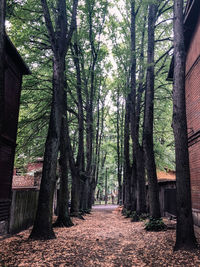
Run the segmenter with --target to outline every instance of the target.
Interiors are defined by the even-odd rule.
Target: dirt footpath
[[[200,251],[196,250],[191,252],[173,252],[173,247],[175,240],[175,230],[173,229],[158,233],[148,232],[144,231],[144,222],[133,223],[128,219],[124,218],[119,212],[115,210],[116,206],[97,206],[90,215],[86,216],[84,221],[79,219],[73,219],[75,226],[68,228],[59,228],[55,229],[57,239],[48,241],[36,241],[28,240],[30,229],[9,238],[0,241],[0,258],[2,262],[1,266],[34,266],[65,266],[90,267],[98,266],[107,267],[149,266],[155,267],[160,266],[200,266]]]

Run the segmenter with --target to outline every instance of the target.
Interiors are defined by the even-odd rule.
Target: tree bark
[[[79,50],[77,42],[75,42],[74,45],[74,53],[73,57],[77,75],[77,83],[76,90],[77,88],[78,107],[78,123],[79,129],[78,127],[79,133],[78,148],[78,152],[76,162],[81,172],[84,172],[84,118],[83,105],[82,90],[82,86],[81,73],[79,59]]]
[[[124,189],[124,198],[123,202],[124,204],[124,208],[127,210],[131,210],[131,180],[132,170],[130,164],[130,153],[129,149],[130,141],[129,143],[130,135],[130,111],[129,107],[130,103],[129,95],[126,100],[126,105],[124,129],[124,179],[123,183]]]
[[[185,95],[185,56],[184,37],[183,14],[183,0],[175,0],[174,3],[174,72],[173,99],[173,127],[175,142],[176,166],[176,175],[177,197],[177,218],[176,239],[175,250],[182,249],[191,249],[196,247],[196,241],[194,233],[192,213],[191,200],[190,178],[189,159],[188,149],[187,126],[186,116]]]
[[[80,192],[81,180],[81,173],[75,162],[73,149],[72,148],[71,143],[71,139],[69,133],[69,126],[68,117],[66,113],[66,121],[67,119],[66,128],[66,143],[68,156],[69,164],[71,172],[72,179],[71,198],[71,202],[70,215],[74,217],[78,217],[82,219],[84,218],[80,215],[79,209],[80,207],[80,196],[81,190]],[[66,109],[68,105],[67,102],[67,96],[66,98]]]
[[[77,81],[76,90],[77,88],[78,108],[78,124],[79,128],[78,151],[76,162],[76,166],[72,167],[77,169],[77,171],[78,175],[73,174],[72,177],[74,179],[72,182],[72,190],[71,209],[70,211],[72,216],[78,216],[79,218],[79,209],[82,211],[87,208],[87,202],[85,198],[85,194],[87,194],[87,186],[84,181],[80,180],[81,173],[85,173],[85,166],[84,161],[85,163],[84,154],[84,119],[83,106],[82,91],[81,93],[82,85],[81,74],[79,58],[80,52],[79,54],[79,49],[76,38],[75,37],[75,42],[72,49],[73,58],[75,67],[76,67]]]
[[[106,167],[105,181],[105,205],[107,205],[108,199],[108,179],[107,174],[108,176],[108,171]]]
[[[141,145],[139,139],[139,129],[141,112],[141,108],[142,96],[144,91],[145,85],[143,84],[143,80],[145,75],[144,64],[144,42],[145,38],[146,22],[146,15],[147,9],[145,9],[144,12],[144,19],[142,32],[141,43],[141,47],[139,63],[140,64],[139,68],[139,82],[137,94],[136,113],[136,157],[137,179],[137,213],[139,214],[146,213],[146,189],[145,172],[144,155],[143,144],[143,140]]]
[[[96,34],[94,28],[95,26],[94,15],[94,7],[95,1],[86,1],[86,5],[88,13],[89,31],[89,36],[91,59],[89,78],[90,83],[90,87],[89,91],[86,95],[86,162],[87,160],[86,169],[86,174],[89,180],[89,197],[94,197],[94,187],[96,187],[95,180],[96,165],[95,164],[96,159],[94,153],[94,147],[93,143],[94,139],[94,114],[95,92],[96,89],[95,84],[96,79],[95,75],[95,71],[100,47],[100,41],[95,42],[95,38],[97,38],[98,33],[100,37],[105,19],[106,9],[103,10],[103,17]],[[88,203],[90,203],[93,201],[88,199]]]
[[[144,142],[145,160],[147,172],[148,180],[149,203],[150,213],[151,217],[156,218],[160,218],[161,215],[160,212],[159,196],[157,180],[156,167],[154,154],[153,137],[153,130],[154,108],[154,38],[154,33],[156,18],[157,8],[158,8],[156,4],[149,4],[148,25],[148,53],[147,58],[148,56],[147,80],[147,85],[145,99],[145,107],[144,130]]]
[[[70,218],[69,213],[69,207],[68,203],[69,201],[68,180],[68,158],[66,140],[66,118],[63,117],[62,122],[61,132],[60,143],[60,157],[59,161],[60,169],[60,188],[59,192],[58,211],[58,216],[56,221],[53,226],[56,227],[68,227],[73,226],[73,224]]]
[[[136,39],[135,33],[136,35],[135,28],[135,15],[136,17],[135,10],[135,1],[131,1],[131,70],[130,99],[130,123],[131,127],[132,147],[132,153],[133,161],[132,165],[131,186],[131,209],[132,211],[136,211],[136,205],[137,201],[136,197],[137,183],[137,179],[136,162],[137,158],[136,157],[136,109],[136,50],[135,37]]]
[[[6,6],[6,0],[1,0],[0,3],[0,134],[2,130],[2,125],[4,106],[4,77],[5,73],[4,58],[5,54],[4,50],[5,44],[5,24]]]
[[[119,121],[120,117],[119,102],[119,88],[118,86],[117,93],[117,165],[118,175],[117,173],[118,179],[118,204],[122,205],[122,176],[121,161],[120,144],[120,128]]]
[[[145,174],[144,157],[144,153],[143,148],[142,146],[138,146],[137,153],[137,191],[137,213],[140,214],[145,213],[147,212],[146,207],[146,191]]]
[[[45,150],[43,167],[41,184],[38,203],[38,207],[33,229],[31,233],[30,238],[37,239],[51,239],[55,237],[52,226],[52,210],[54,189],[56,181],[56,177],[57,161],[60,138],[61,120],[63,112],[62,108],[63,108],[62,102],[64,97],[63,93],[63,89],[61,89],[62,83],[64,86],[64,60],[59,61],[54,58],[54,64],[53,87],[53,97],[48,134],[45,146]]]

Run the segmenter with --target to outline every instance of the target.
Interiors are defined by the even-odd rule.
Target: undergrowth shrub
[[[141,222],[142,221],[143,221],[149,218],[149,214],[147,213],[142,213],[142,215],[141,213],[139,217]]]
[[[126,218],[130,218],[131,214],[131,211],[126,209],[127,208],[123,208],[122,212],[122,216],[123,214]]]
[[[148,222],[145,223],[145,230],[148,231],[161,231],[166,230],[167,226],[164,223],[162,219],[163,218],[155,219],[151,217]]]
[[[131,216],[131,221],[133,222],[137,222],[141,219],[140,218],[136,211],[134,211],[133,213],[132,211],[130,218]]]

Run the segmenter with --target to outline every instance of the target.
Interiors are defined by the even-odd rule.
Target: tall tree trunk
[[[76,23],[76,17],[78,0],[74,0],[73,3],[72,17],[69,29],[67,28],[68,24],[66,10],[66,0],[57,0],[57,11],[55,15],[56,19],[55,22],[55,31],[54,29],[49,10],[48,5],[46,0],[41,0],[46,26],[48,33],[49,39],[53,53],[53,94],[52,99],[50,119],[47,138],[45,145],[44,160],[41,184],[40,189],[37,212],[33,228],[30,237],[34,239],[51,239],[55,237],[52,226],[52,215],[53,197],[56,180],[57,159],[60,142],[60,136],[62,116],[65,114],[64,105],[64,101],[65,97],[64,93],[65,79],[65,58],[72,36]]]
[[[71,197],[71,202],[70,215],[76,217],[82,218],[80,215],[79,211],[80,203],[80,193],[81,179],[80,172],[76,165],[74,158],[74,154],[71,145],[71,141],[69,133],[69,126],[68,119],[67,117],[66,130],[67,149],[69,164],[71,171],[72,180]]]
[[[95,163],[95,167],[93,171],[93,178],[94,178],[91,183],[89,189],[88,202],[88,206],[89,210],[91,210],[95,200],[95,192],[99,177],[99,168],[103,169],[104,167],[105,162],[106,158],[106,153],[105,155],[102,162],[102,166],[100,166],[100,158],[101,146],[103,137],[104,125],[104,118],[105,120],[104,113],[104,106],[105,98],[102,102],[101,120],[101,124],[100,121],[100,115],[98,115],[97,125],[96,142],[96,148]],[[98,106],[98,113],[100,113],[99,108]],[[100,94],[99,97],[100,99]]]
[[[135,113],[136,107],[136,54],[135,33],[135,15],[136,17],[135,10],[135,1],[131,1],[131,81],[130,90],[131,88],[130,97],[130,119],[131,129],[132,145],[132,149],[133,161],[132,166],[131,187],[131,210],[134,211],[136,210],[136,198],[137,182],[136,161],[137,160],[136,155],[136,111]]]
[[[85,173],[84,150],[84,120],[83,107],[82,90],[81,92],[82,86],[81,74],[79,58],[80,53],[79,52],[79,48],[77,42],[77,35],[74,43],[72,51],[74,63],[76,68],[77,79],[77,83],[76,90],[77,88],[78,108],[78,123],[79,127],[78,152],[76,162],[76,166],[72,167],[77,169],[78,176],[74,174],[73,173],[72,178],[75,180],[72,180],[72,190],[71,209],[70,211],[72,216],[77,216],[77,214],[79,218],[79,207],[81,211],[82,211],[87,208],[87,199],[84,194],[87,194],[87,187],[86,182],[80,180],[81,173]]]
[[[144,12],[144,20],[142,32],[141,43],[141,47],[139,63],[140,64],[139,75],[139,82],[137,95],[136,118],[136,149],[136,155],[137,177],[137,213],[139,214],[146,213],[146,192],[145,173],[144,155],[143,146],[143,141],[141,145],[140,146],[139,137],[139,129],[141,112],[141,108],[142,96],[144,91],[144,87],[143,80],[145,75],[144,64],[144,42],[145,38],[146,22],[146,15],[147,9],[145,9]]]
[[[121,127],[121,143],[120,141],[121,145],[120,143],[121,151],[121,171],[123,174],[124,168],[124,143],[125,145],[124,140],[124,131],[125,115],[125,105],[123,102],[122,108],[122,112],[121,125],[120,123]],[[124,197],[125,193],[124,195],[124,177],[122,174],[122,203],[120,204],[124,204],[124,199],[125,201]]]
[[[83,214],[85,213],[89,213],[89,212],[91,208],[89,207],[89,203],[88,203],[90,191],[89,179],[86,179],[85,182],[81,181],[81,189],[80,206],[80,210]]]
[[[61,136],[60,139],[60,157],[59,161],[60,171],[60,188],[59,192],[58,211],[58,216],[56,221],[53,226],[56,227],[68,227],[73,226],[73,224],[70,218],[69,213],[69,206],[68,204],[69,200],[68,179],[68,158],[66,140],[66,118],[62,118]]]
[[[70,212],[71,216],[78,217],[79,217],[80,198],[80,193],[81,181],[79,175],[76,173],[72,172],[72,181],[71,198],[71,205]]]
[[[175,142],[176,166],[176,175],[177,197],[177,218],[176,239],[175,250],[186,248],[187,249],[196,248],[196,240],[194,234],[192,213],[191,200],[190,177],[189,160],[188,149],[187,126],[186,116],[185,95],[185,50],[184,43],[183,8],[183,0],[175,0],[174,3],[174,75],[173,98],[173,127]]]
[[[4,105],[4,78],[5,72],[4,61],[5,49],[4,51],[5,43],[5,23],[6,5],[6,0],[1,0],[0,3],[0,132],[1,134],[2,126],[3,115]]]
[[[81,173],[75,162],[74,157],[74,153],[71,144],[71,139],[69,133],[69,126],[68,117],[66,114],[66,121],[67,119],[66,128],[66,143],[68,156],[69,164],[71,172],[72,179],[71,198],[71,202],[70,215],[74,217],[78,217],[82,219],[84,218],[79,214],[80,203],[80,196],[81,190],[80,192],[81,180],[81,175],[82,177],[85,175],[81,174]],[[68,106],[67,101],[67,97],[66,100],[66,107]]]
[[[99,51],[100,47],[100,41],[98,41],[96,45],[95,39],[97,36],[97,32],[95,35],[94,24],[95,26],[94,15],[94,7],[95,1],[86,1],[86,7],[88,12],[89,32],[90,51],[91,55],[90,74],[90,89],[86,96],[86,145],[87,157],[86,155],[87,160],[86,173],[89,179],[89,186],[91,187],[88,191],[92,193],[88,196],[93,198],[93,194],[95,185],[95,171],[92,165],[94,164],[96,160],[94,157],[94,148],[93,144],[94,138],[94,112],[95,90],[96,90],[95,83],[95,70],[98,58]],[[107,6],[104,10],[103,17],[101,22],[99,26],[98,33],[99,37],[101,35],[103,27],[105,20],[105,16],[107,8]],[[88,203],[92,201],[93,200],[89,200]],[[94,166],[96,168],[95,163]]]
[[[88,192],[88,207],[87,205],[88,209],[88,213],[92,208],[93,203],[94,205],[95,199],[95,192],[96,186],[94,178],[91,183],[90,181],[90,183],[88,189],[89,189]]]
[[[107,174],[108,176],[108,171],[106,167],[105,181],[105,205],[107,205],[108,199],[108,177]]]
[[[95,152],[93,157],[93,161],[92,176],[90,180],[89,188],[88,201],[88,209],[91,210],[95,200],[95,192],[98,181],[99,169],[100,159],[101,143],[102,143],[104,120],[104,104],[105,100],[104,98],[101,102],[101,118],[100,117],[100,102],[101,90],[99,90],[99,92],[97,102],[97,114],[96,131],[96,135]],[[100,89],[101,85],[101,83],[99,86]]]
[[[118,170],[117,174],[118,178],[118,204],[122,204],[122,181],[121,162],[120,143],[120,128],[119,121],[120,117],[119,102],[119,88],[118,86],[117,93],[117,170]]]
[[[124,204],[124,208],[127,210],[131,210],[131,180],[132,170],[130,164],[130,153],[129,149],[130,141],[129,143],[130,135],[130,126],[129,128],[130,122],[130,112],[129,108],[130,102],[129,95],[126,100],[125,116],[124,131],[124,179],[123,183],[124,189],[124,198],[123,202]]]
[[[153,130],[154,108],[154,33],[156,18],[157,8],[157,4],[149,4],[148,27],[148,53],[147,58],[148,56],[147,80],[147,85],[145,99],[145,108],[144,131],[144,142],[145,160],[147,172],[148,180],[149,204],[151,217],[156,218],[160,218],[161,214],[160,213],[159,196],[157,180],[156,167],[154,154],[153,137]]]
[[[143,147],[139,145],[137,149],[137,159],[136,164],[137,162],[137,213],[139,214],[146,213],[146,192],[145,173],[145,169],[144,158],[144,154]]]
[[[62,86],[64,86],[64,60],[58,60],[54,58],[53,93],[53,97],[48,134],[45,146],[45,150],[43,167],[41,184],[38,203],[38,207],[33,229],[31,233],[30,238],[37,239],[50,239],[55,238],[52,226],[52,213],[53,197],[56,180],[57,161],[60,139],[61,120],[63,113],[63,102],[64,95]]]
[[[79,59],[79,50],[77,42],[75,42],[74,45],[74,53],[73,57],[76,69],[77,77],[77,84],[76,88],[78,101],[78,123],[79,131],[78,150],[77,158],[76,162],[80,171],[83,172],[84,172],[84,116],[83,107],[82,90],[82,86],[81,73]]]

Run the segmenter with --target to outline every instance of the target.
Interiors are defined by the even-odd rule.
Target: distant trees
[[[121,96],[126,100],[126,106],[125,110],[123,148],[124,154],[123,163],[123,193],[124,207],[129,213],[134,211],[140,214],[146,212],[146,192],[145,169],[147,170],[147,176],[151,178],[148,182],[149,202],[151,215],[156,218],[160,217],[158,191],[156,173],[156,163],[159,169],[168,166],[170,161],[173,164],[173,149],[171,144],[165,151],[162,151],[162,156],[171,149],[170,156],[161,157],[161,147],[166,146],[168,141],[164,136],[170,131],[170,114],[165,107],[161,108],[163,101],[160,100],[162,95],[166,101],[168,108],[172,105],[172,101],[169,84],[165,82],[165,76],[168,70],[166,65],[167,57],[171,49],[171,42],[163,29],[164,22],[171,19],[171,2],[165,2],[157,1],[149,4],[139,1],[126,1],[125,7],[126,13],[121,10],[122,18],[120,21],[115,21],[110,18],[110,22],[112,29],[110,35],[113,42],[113,50],[118,66],[119,78],[116,74],[116,91],[120,91]],[[116,26],[119,30],[121,35],[119,40],[114,34]],[[164,125],[164,117],[169,115],[168,126]],[[173,144],[172,131],[168,140]],[[160,43],[164,47],[166,47],[166,51],[161,51]],[[168,27],[168,32],[172,26],[169,22]],[[161,141],[159,136],[160,132],[163,137]],[[165,163],[166,158],[170,159],[168,163]],[[147,16],[148,18],[148,33],[147,30]],[[154,60],[154,52],[156,55]],[[129,32],[126,31],[129,27]]]

